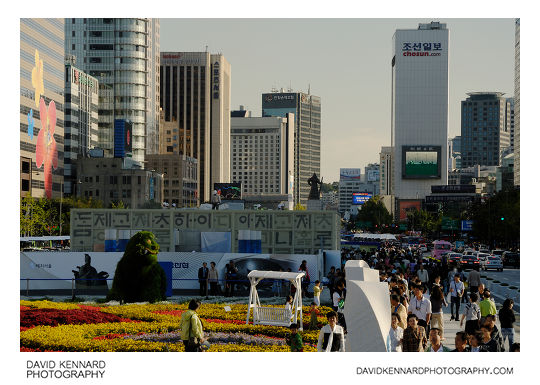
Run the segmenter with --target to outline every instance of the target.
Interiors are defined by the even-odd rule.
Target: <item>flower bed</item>
[[[187,303],[179,304],[168,303],[115,305],[111,304],[95,305],[64,303],[57,303],[49,301],[20,301],[21,321],[21,351],[183,351],[184,347],[179,335],[179,325],[181,314],[187,310]],[[290,351],[284,340],[290,333],[288,328],[272,326],[246,324],[247,304],[228,304],[231,310],[226,312],[224,304],[203,304],[198,311],[206,334],[211,344],[210,351]],[[315,351],[319,330],[301,332],[305,347],[303,351]],[[306,328],[310,320],[309,307],[304,307],[303,323]],[[326,322],[326,317],[318,317],[318,322],[323,326]],[[324,314],[331,309],[322,306],[320,314]]]

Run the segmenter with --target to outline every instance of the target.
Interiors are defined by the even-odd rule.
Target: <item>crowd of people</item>
[[[344,312],[347,292],[344,265],[349,259],[362,259],[372,268],[380,272],[380,281],[388,283],[391,308],[391,323],[386,342],[387,351],[398,352],[443,352],[451,350],[445,345],[444,332],[445,322],[459,322],[460,330],[456,334],[454,340],[455,347],[452,351],[490,352],[519,351],[520,345],[514,341],[516,318],[513,309],[513,299],[507,298],[498,312],[489,289],[485,287],[477,267],[467,274],[459,266],[449,264],[443,255],[442,261],[423,257],[418,248],[402,247],[394,243],[383,243],[374,251],[343,249],[340,267],[332,266],[325,278],[324,286],[318,279],[314,282],[309,329],[318,330],[317,318],[319,311],[321,292],[328,290],[333,309],[325,315],[329,323],[320,328],[317,351],[344,351],[347,328]],[[211,262],[210,270],[205,265],[199,270],[200,295],[204,295],[209,283],[212,296],[220,293],[215,263]],[[298,325],[294,323],[290,325],[291,334],[286,340],[292,351],[303,351],[302,336],[298,331]],[[234,292],[233,278],[238,271],[232,261],[226,266],[225,294],[231,296]],[[302,295],[307,298],[308,286],[311,282],[306,261],[302,261],[298,271],[306,273],[301,285]],[[292,304],[295,288],[290,284],[285,291],[285,308],[289,309],[292,317]],[[284,283],[274,283],[271,289],[280,296]],[[449,314],[443,310],[449,307]]]

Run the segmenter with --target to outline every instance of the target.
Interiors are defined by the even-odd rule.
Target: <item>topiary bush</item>
[[[153,302],[165,300],[166,284],[166,277],[164,271],[157,261],[157,255],[159,251],[159,244],[155,241],[155,237],[152,232],[142,231],[135,234],[129,241],[126,247],[124,254],[117,265],[111,289],[107,297],[107,301],[114,300],[127,303],[134,302]]]

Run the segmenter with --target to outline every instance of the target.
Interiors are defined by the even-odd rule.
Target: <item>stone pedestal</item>
[[[307,210],[322,210],[322,204],[320,200],[314,200],[310,199],[307,203]]]

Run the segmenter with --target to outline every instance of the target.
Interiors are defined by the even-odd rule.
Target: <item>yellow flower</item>
[[[39,102],[41,94],[44,94],[43,68],[43,60],[40,60],[39,53],[38,49],[35,52],[35,66],[32,71],[32,84],[35,89],[35,103],[36,107],[39,107]]]

